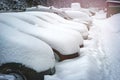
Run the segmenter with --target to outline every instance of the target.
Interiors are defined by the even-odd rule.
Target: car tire
[[[54,67],[50,69],[50,74],[48,75],[52,75],[55,74],[56,70],[56,68]]]
[[[8,74],[13,75],[16,77],[16,80],[44,80],[44,75],[42,74],[37,74],[37,72],[20,64],[18,63],[6,63],[8,64],[4,64],[0,66],[0,73],[4,74]]]

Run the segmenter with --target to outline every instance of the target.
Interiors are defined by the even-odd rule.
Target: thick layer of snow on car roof
[[[73,36],[74,38],[78,38],[79,41],[80,39],[80,45],[83,45],[83,41],[82,37],[80,33],[74,30],[69,30],[62,27],[58,25],[51,24],[41,19],[31,15],[22,13],[13,13],[11,14],[7,13],[7,15],[12,15],[10,16],[16,17],[22,20],[24,20],[24,21],[36,26],[41,27],[42,27],[54,30],[61,32],[62,32],[69,35],[69,36]],[[48,27],[48,25],[49,25],[49,26]],[[60,27],[57,27],[58,26]]]
[[[84,12],[78,11],[74,11],[70,10],[68,11],[69,10],[65,11],[68,15],[69,16],[73,18],[73,19],[77,19],[76,18],[80,20],[87,21],[91,21],[91,18],[88,16],[90,15],[88,15]]]
[[[71,20],[72,18],[67,15],[63,10],[56,8],[52,6],[48,7],[42,6],[38,5],[40,6],[28,8],[26,9],[27,13],[29,11],[34,11],[47,12],[54,13],[66,19]]]
[[[66,20],[61,17],[53,13],[48,13],[48,12],[38,12],[36,11],[36,12],[26,12],[26,13],[31,14],[36,16],[51,23],[56,24],[57,23],[58,24],[64,23],[64,25],[67,25],[68,24],[69,25],[69,24],[72,25],[72,26],[70,26],[69,28],[75,28],[79,30],[80,29],[84,28],[85,26],[84,24],[76,23],[68,20]],[[75,26],[73,27],[73,25],[77,25],[77,26]],[[68,26],[65,26],[68,27]],[[42,16],[41,16],[42,15]],[[79,25],[79,26],[78,25]]]
[[[10,25],[5,24],[1,23],[0,24],[0,64],[15,62],[16,63],[21,63],[26,66],[37,71],[38,72],[45,71],[43,70],[48,70],[49,68],[53,68],[55,64],[55,61],[53,52],[51,48],[52,47],[50,47],[44,42],[38,39],[28,35],[24,34],[20,32],[15,29],[11,28]],[[18,23],[17,25],[19,25]]]
[[[64,19],[61,17],[55,14],[44,13],[47,15],[45,16],[47,16],[51,19],[55,19],[53,20],[57,21],[57,24],[62,23],[63,27],[69,28],[80,32],[84,38],[88,36],[88,30],[86,26],[86,25],[79,23],[71,21]],[[53,22],[52,21],[52,23],[53,23]],[[64,25],[65,25],[65,26],[64,27]]]
[[[101,29],[101,39],[100,37],[102,46],[104,53],[105,51],[105,58],[104,62],[105,60],[104,64],[105,68],[104,66],[105,70],[104,68],[105,71],[104,76],[105,74],[105,79],[103,80],[119,80],[120,78],[119,73],[120,75],[120,55],[119,57],[120,49],[120,44],[119,46],[120,40],[120,21],[119,23],[120,19],[120,14],[115,14],[117,15],[114,15],[106,20],[105,20],[100,23],[103,23],[99,25]]]
[[[43,11],[48,12],[52,12],[52,9],[51,11],[50,7],[41,6],[39,5],[40,6],[34,7],[26,8],[26,11]]]
[[[20,31],[35,37],[39,38],[49,44],[52,48],[57,50],[58,51],[62,54],[68,55],[66,54],[71,54],[75,53],[79,51],[78,49],[79,49],[80,40],[77,40],[79,39],[72,36],[68,36],[70,35],[61,32],[61,33],[57,31],[52,30],[45,28],[40,27],[36,27],[32,25],[21,20],[14,17],[8,16],[10,15],[2,14],[0,16],[0,22],[7,24],[13,27],[14,28],[18,29]]]
[[[101,20],[106,18],[106,13],[102,10],[98,11],[96,11],[95,16],[92,16],[92,18],[97,19],[101,19]]]
[[[41,12],[25,12],[27,13],[35,16],[48,22],[52,24],[54,24],[58,27],[64,27],[63,28],[75,30],[81,33],[83,37],[84,35],[86,37],[88,35],[88,31],[86,26],[83,24],[70,21],[68,21],[55,14],[51,13]],[[41,15],[42,15],[42,16],[41,17]],[[59,23],[59,26],[58,25]]]
[[[40,14],[46,15],[47,16],[52,19],[58,23],[59,22],[65,24],[66,24],[70,25],[68,24],[73,25],[79,24],[80,27],[83,27],[83,24],[74,22],[69,20],[67,20],[63,18],[62,17],[57,15],[58,14],[50,13],[41,12]],[[76,16],[77,16],[77,15],[76,14]],[[78,14],[78,16],[79,16],[79,15]],[[52,21],[51,22],[52,24]]]

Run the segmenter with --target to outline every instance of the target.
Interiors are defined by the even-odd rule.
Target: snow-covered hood
[[[7,63],[15,62],[16,63],[20,63],[26,66],[27,67],[28,67],[37,71],[38,72],[45,71],[43,70],[48,70],[49,68],[53,68],[55,64],[55,61],[53,52],[51,48],[52,47],[50,47],[44,42],[38,39],[28,35],[24,34],[20,32],[15,29],[11,28],[10,25],[4,24],[0,22],[0,64]]]
[[[36,27],[32,25],[21,20],[14,17],[8,16],[10,15],[2,14],[0,16],[0,22],[4,23],[11,26],[12,27],[18,29],[20,31],[30,35],[38,38],[46,42],[47,43],[53,48],[57,50],[62,54],[68,55],[66,54],[71,54],[75,53],[79,51],[79,47],[80,41],[79,42],[78,38],[75,38],[71,36],[67,36],[69,35],[64,33],[61,32],[61,33],[57,31],[52,30],[45,28],[40,27]]]

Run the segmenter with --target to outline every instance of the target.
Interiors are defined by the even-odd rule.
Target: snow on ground
[[[90,30],[89,33],[89,39],[84,41],[85,43],[85,47],[81,49],[80,48],[81,56],[81,57],[71,60],[67,60],[63,62],[59,63],[58,62],[56,66],[57,70],[57,71],[55,75],[51,76],[47,76],[46,75],[45,80],[120,80],[120,62],[119,64],[120,58],[119,54],[120,50],[120,44],[119,46],[120,38],[120,26],[119,28],[120,23],[119,22],[120,18],[120,14],[117,14],[108,19],[105,19],[105,12],[104,14],[101,10],[100,12],[96,14],[93,18],[93,25]]]
[[[104,80],[120,80],[120,75],[119,77],[120,73],[120,65],[119,61],[120,63],[120,58],[119,54],[120,50],[120,44],[119,46],[120,40],[120,22],[119,24],[120,18],[120,14],[117,14],[113,16],[106,20],[101,21],[101,23],[99,20],[99,24],[100,22],[101,24],[97,26],[99,26],[101,31],[99,32],[101,32],[100,37],[100,39],[103,51],[105,55],[104,58],[105,58],[103,63],[104,67]]]
[[[103,71],[102,73],[103,67],[103,60],[105,55],[104,54],[101,49],[99,41],[99,32],[100,30],[97,26],[96,28],[96,24],[93,23],[93,26],[92,26],[90,31],[89,32],[90,36],[89,34],[89,39],[84,41],[85,45],[84,45],[85,47],[80,49],[81,55],[79,58],[68,60],[61,62],[56,64],[56,74],[52,76],[45,76],[45,80],[102,80],[103,76]],[[100,20],[103,19],[104,15],[102,14],[97,14],[97,15],[93,17],[93,22],[96,21],[96,17],[99,16],[101,16]]]
[[[119,54],[120,50],[120,44],[119,46],[120,38],[120,26],[119,28],[120,23],[119,22],[120,18],[120,14],[117,14],[108,19],[105,19],[105,13],[104,13],[100,11],[100,12],[96,14],[93,18],[93,25],[90,30],[89,33],[89,39],[84,41],[85,43],[85,47],[81,49],[80,48],[81,56],[81,57],[75,59],[67,60],[63,62],[59,63],[57,63],[56,67],[57,71],[55,75],[51,76],[45,76],[45,80],[120,80],[120,62],[119,64],[120,58]]]

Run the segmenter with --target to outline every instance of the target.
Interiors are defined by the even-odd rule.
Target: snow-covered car
[[[8,14],[6,15],[10,15],[10,16],[18,18],[26,22],[38,27],[41,27],[49,29],[54,30],[61,32],[63,32],[67,34],[69,34],[69,36],[72,36],[76,38],[77,37],[82,40],[80,41],[84,41],[83,40],[80,33],[74,30],[72,30],[66,29],[60,26],[58,27],[57,28],[58,24],[57,26],[48,22],[43,20],[44,19],[41,19],[35,16],[30,15],[23,13],[11,13],[13,14]],[[84,45],[82,44],[84,43],[80,43],[80,46]],[[48,25],[49,25],[49,26],[48,27]]]
[[[5,23],[1,23],[0,21],[0,74],[6,74],[10,75],[15,76],[16,79],[14,80],[44,80],[44,75],[51,75],[55,73],[55,61],[54,54],[52,49],[49,45],[42,41],[17,30],[17,29],[11,27],[11,25]],[[1,79],[4,80],[9,80],[7,79]]]
[[[27,12],[25,13],[30,14],[39,18],[53,25],[53,24],[57,26],[55,27],[61,27],[65,29],[72,30],[74,30],[80,32],[83,38],[86,39],[87,39],[88,35],[88,30],[86,26],[86,25],[79,23],[71,21],[64,19],[61,17],[53,13],[43,12]]]
[[[88,15],[91,16],[92,16],[96,13],[94,11],[89,8],[82,8],[80,3],[71,3],[71,7],[67,8],[61,8],[61,10],[66,11],[78,11],[83,12]]]
[[[78,11],[66,10],[68,11],[65,11],[66,14],[72,18],[73,18],[73,21],[82,23],[87,25],[88,30],[90,26],[91,26],[92,22],[92,20],[89,15],[84,12]]]
[[[45,12],[54,13],[64,18],[64,19],[71,20],[72,18],[66,14],[63,10],[53,7],[54,6],[47,7],[39,5],[40,6],[36,7],[26,8],[26,11],[36,11]]]
[[[7,14],[1,14],[0,17],[0,21],[1,23],[5,23],[10,25],[14,28],[18,29],[18,30],[27,34],[33,36],[42,40],[49,44],[57,55],[60,57],[60,60],[63,60],[67,58],[67,59],[77,57],[79,56],[79,47],[82,42],[83,44],[83,40],[81,36],[80,34],[79,37],[78,37],[78,34],[79,34],[81,33],[76,33],[75,32],[71,33],[71,35],[70,34],[66,32],[67,33],[61,31],[61,32],[57,30],[48,28],[44,28],[42,24],[41,25],[31,20],[32,19],[34,20],[34,18],[37,22],[37,20],[41,21],[37,18],[37,19],[34,17],[28,16],[32,18],[30,19],[26,20],[21,18],[22,19],[18,18],[14,17],[15,16],[8,15],[9,13]],[[74,36],[72,36],[71,37],[72,33]],[[9,20],[4,19],[6,18]],[[45,25],[48,26],[50,25]],[[75,33],[74,35],[73,33]],[[75,35],[76,36],[77,36],[76,38]]]

